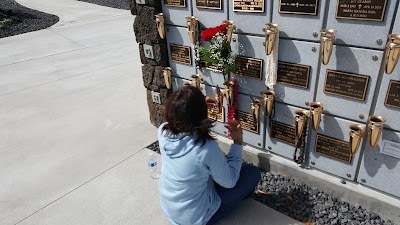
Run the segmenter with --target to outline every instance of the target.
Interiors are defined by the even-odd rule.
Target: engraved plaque
[[[294,14],[313,15],[317,15],[318,7],[318,0],[280,0],[279,5],[279,13],[290,14]]]
[[[144,52],[146,58],[153,59],[154,59],[154,51],[153,46],[145,44],[143,44],[143,48]]]
[[[386,96],[384,105],[387,106],[398,108],[400,109],[400,81],[390,80],[389,86],[388,89]]]
[[[196,7],[199,8],[215,9],[220,10],[222,9],[222,0],[196,0]]]
[[[350,153],[351,151],[349,142],[329,137],[324,135],[318,134],[317,135],[315,152],[347,163],[351,163],[352,157]]]
[[[324,93],[332,94],[354,99],[361,100],[365,100],[365,98],[367,91],[369,80],[369,76],[340,72],[331,70],[327,70],[324,87]]]
[[[254,58],[243,56],[237,56],[236,58],[236,62],[239,66],[235,73],[239,75],[256,79],[262,80],[263,64],[263,60],[261,59]]]
[[[170,49],[171,59],[176,62],[185,64],[192,65],[191,49],[189,46],[185,46],[170,44]]]
[[[161,93],[157,92],[151,91],[152,99],[153,103],[162,104],[160,94]]]
[[[337,0],[336,18],[343,19],[357,20],[374,21],[383,21],[386,9],[387,0]]]
[[[278,65],[277,77],[277,81],[278,83],[290,85],[299,87],[307,89],[308,88],[310,73],[311,66],[296,64],[287,63],[283,62],[279,62]]]
[[[224,107],[220,108],[223,110],[221,112],[217,113],[216,112],[217,109],[215,105],[213,104],[208,104],[208,117],[209,119],[217,121],[223,123],[225,122],[225,116],[224,118],[225,113],[225,109]]]
[[[164,4],[165,6],[174,7],[186,7],[186,0],[164,0]]]
[[[136,0],[136,3],[141,5],[148,4],[148,1],[146,0]]]
[[[220,73],[222,73],[222,71],[217,69],[217,65],[213,65],[215,64],[207,66],[205,68],[212,71]]]
[[[242,12],[249,12],[260,13],[264,12],[264,0],[233,0],[234,8],[233,6],[233,11]]]
[[[278,140],[284,142],[293,146],[295,145],[295,127],[293,126],[288,125],[275,121],[272,120],[271,122],[271,126],[270,137]]]
[[[247,113],[242,111],[237,110],[237,119],[240,123],[242,128],[245,130],[258,134],[259,132],[259,128],[258,124],[254,123],[255,122],[253,117],[251,113]]]

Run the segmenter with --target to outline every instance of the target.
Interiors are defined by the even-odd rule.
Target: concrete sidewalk
[[[90,224],[168,224],[159,207],[157,181],[148,177],[146,159],[149,152],[145,147],[156,140],[156,128],[149,123],[145,91],[142,81],[138,47],[132,30],[133,18],[129,11],[109,8],[72,0],[18,0],[22,5],[60,16],[60,22],[48,29],[7,38],[0,39],[0,218],[0,224],[63,224],[67,225]],[[219,224],[269,224],[273,225],[300,224],[293,220],[252,200],[248,200],[234,213]]]

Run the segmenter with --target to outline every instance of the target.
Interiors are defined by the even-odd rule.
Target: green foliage
[[[5,27],[6,25],[12,22],[12,19],[6,18],[5,18],[4,19],[0,21],[0,29],[6,28]]]
[[[226,75],[232,72],[235,72],[238,67],[235,61],[236,55],[232,54],[230,44],[227,40],[225,35],[215,35],[210,42],[210,46],[203,47],[199,47],[198,49],[200,56],[201,60],[204,62],[206,67],[212,68],[221,71],[225,75]]]
[[[212,59],[212,53],[210,48],[208,47],[200,47],[198,48],[200,55],[201,59],[205,62],[206,66],[211,66],[218,63],[218,59]]]

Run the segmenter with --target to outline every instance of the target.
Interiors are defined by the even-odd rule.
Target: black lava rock
[[[155,8],[146,6],[141,6],[140,8],[138,4],[139,9],[138,13],[134,21],[133,29],[136,37],[136,41],[139,43],[149,44],[150,45],[154,43],[160,43],[165,42],[165,40],[160,38],[157,27],[156,22],[156,20],[155,16],[158,12]]]
[[[281,174],[268,172],[262,172],[262,176],[254,194],[251,196],[256,200],[282,213],[302,222],[313,222],[317,225],[352,225],[369,225],[373,224],[386,225],[394,225],[393,222],[384,220],[377,214],[368,212],[360,206],[353,206],[346,202],[341,201],[321,191],[316,188],[312,188],[286,176]]]
[[[0,20],[7,19],[8,22],[4,24],[0,29],[0,38],[2,38],[21,34],[39,30],[47,28],[53,25],[59,21],[59,17],[54,15],[49,14],[28,8],[23,6],[19,4],[14,0],[1,0],[0,9]]]
[[[159,143],[160,142],[156,141],[154,142],[148,146],[145,148],[147,148],[159,154],[161,154],[160,152]]]
[[[143,64],[149,64],[154,66],[158,66],[167,67],[169,64],[168,53],[167,44],[165,43],[161,43],[159,44],[155,44],[151,45],[153,46],[154,59],[146,58],[144,52],[143,44],[139,44],[140,57],[142,65]]]

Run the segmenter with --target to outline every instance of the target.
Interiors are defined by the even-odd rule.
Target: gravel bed
[[[378,215],[374,213],[368,212],[360,206],[356,205],[350,205],[349,203],[341,201],[315,188],[310,187],[286,176],[282,174],[267,172],[262,172],[262,176],[260,181],[252,198],[276,210],[301,222],[319,225],[375,225],[396,225],[390,221],[385,221]]]
[[[23,6],[19,4],[13,0],[1,0],[0,9],[0,38],[12,36],[25,33],[39,30],[44,29],[53,25],[59,21],[59,17],[54,15],[49,14],[28,8]]]
[[[385,225],[397,225],[390,221],[385,221],[377,214],[369,212],[358,205],[350,205],[349,203],[341,201],[321,191],[316,188],[312,188],[298,181],[283,174],[261,171],[261,179],[254,193],[251,197],[255,200],[260,202],[294,219],[309,225]],[[160,155],[158,142],[158,140],[146,147]]]
[[[155,141],[155,142],[146,147],[147,148],[159,154],[161,154],[158,141]]]
[[[109,7],[120,9],[126,9],[126,10],[130,9],[129,6],[129,0],[79,0],[79,1],[96,4],[99,5]]]

